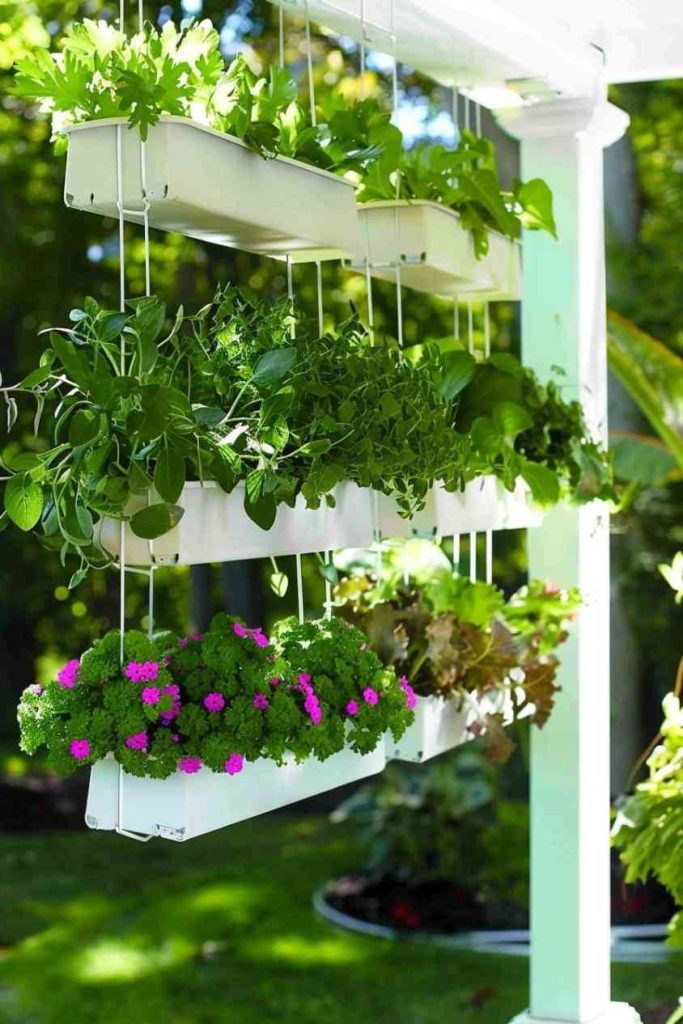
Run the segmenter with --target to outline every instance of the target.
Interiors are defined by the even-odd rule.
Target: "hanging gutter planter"
[[[347,265],[355,271],[364,272],[366,258],[373,277],[394,282],[398,257],[401,284],[419,291],[441,296],[471,298],[476,301],[517,300],[521,298],[521,248],[519,244],[493,231],[489,231],[489,252],[481,259],[476,259],[471,233],[463,227],[458,213],[437,203],[423,200],[406,201],[382,201],[366,203],[358,206],[363,244],[358,253]]]
[[[386,537],[439,536],[496,530],[529,528],[541,525],[544,511],[533,502],[529,488],[523,480],[519,479],[513,492],[507,490],[501,481],[491,475],[468,482],[463,491],[449,492],[441,485],[437,485],[429,492],[424,509],[410,519],[400,517],[395,501],[383,495],[378,496],[378,523],[381,534]]]
[[[285,157],[266,160],[240,140],[183,117],[164,115],[150,131],[144,147],[144,173],[140,138],[121,117],[72,125],[64,130],[69,136],[64,200],[69,207],[117,219],[117,128],[121,125],[122,151],[122,201],[124,218],[135,223],[143,223],[143,201],[147,199],[149,224],[164,231],[173,231],[216,244],[274,257],[289,256],[295,262],[337,259],[358,252],[361,244],[353,185],[328,172]]]
[[[205,768],[191,775],[178,772],[166,779],[149,779],[131,775],[122,770],[112,755],[94,765],[91,772],[85,820],[89,828],[99,830],[119,830],[181,842],[379,773],[384,769],[386,762],[385,747],[381,743],[373,752],[363,755],[345,749],[321,762],[312,757],[298,765],[293,759],[281,766],[264,758],[247,764],[239,775],[218,774]]]
[[[456,696],[448,698],[434,695],[416,697],[414,709],[415,720],[397,742],[389,734],[386,739],[387,759],[422,763],[459,746],[475,738],[469,727],[477,718],[487,714],[502,713],[506,724],[512,722],[513,714],[508,695],[503,692],[495,697],[479,698],[469,695],[461,700]]]
[[[128,565],[187,565],[281,556],[368,545],[372,538],[371,492],[352,483],[343,483],[334,488],[335,508],[330,508],[323,501],[318,509],[307,509],[303,497],[299,496],[293,509],[282,503],[278,508],[274,524],[269,530],[264,530],[249,518],[244,509],[245,486],[239,484],[229,495],[214,482],[185,484],[178,503],[186,511],[177,526],[152,542],[136,536],[128,524],[125,533],[125,558]],[[99,527],[99,541],[106,551],[118,558],[120,551],[120,522],[106,517]],[[145,497],[140,497],[130,511],[145,507]]]

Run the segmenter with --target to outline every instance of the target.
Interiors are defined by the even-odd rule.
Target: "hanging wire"
[[[399,348],[403,348],[403,322],[402,299],[400,232],[399,210],[398,203],[400,199],[400,178],[397,176],[394,212],[395,256],[395,274],[397,317],[397,339]],[[397,43],[395,31],[395,20],[394,0],[390,2],[390,32],[392,55],[392,114],[394,119],[398,111],[398,72]]]
[[[303,589],[302,560],[300,553],[295,554],[296,572],[297,596],[297,610],[299,623],[302,624],[305,620],[304,600]]]
[[[476,532],[469,532],[469,577],[471,582],[475,582],[477,578],[477,536]],[[472,301],[468,299],[467,306],[467,333],[468,349],[471,355],[475,353],[473,315]]]
[[[317,297],[318,319],[318,324],[319,336],[322,337],[324,333],[324,319],[323,296],[322,267],[321,261],[317,260],[315,264],[316,268]]]
[[[308,82],[311,124],[315,128],[317,121],[315,99],[315,92],[313,71],[312,52],[311,29],[309,14],[308,0],[305,0],[305,25],[307,60]]]

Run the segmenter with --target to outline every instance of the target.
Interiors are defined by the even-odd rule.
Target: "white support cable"
[[[332,617],[332,607],[333,609],[331,582],[325,575],[325,590],[324,613],[325,619],[330,620]],[[324,553],[324,560],[326,568],[333,565],[332,556],[332,551],[328,549]]]
[[[122,126],[117,124],[116,141],[117,207],[118,217],[120,310],[125,313],[126,301],[126,275],[124,213],[140,211],[126,211],[123,201],[123,151]],[[124,641],[126,614],[126,523],[122,520],[120,524],[119,564],[120,582],[119,615],[119,654],[122,667],[125,659],[125,645]],[[148,212],[149,206],[146,194],[146,158],[144,144],[140,139],[140,168],[143,205],[142,212],[144,229],[145,293],[148,297],[151,292]],[[146,844],[153,836],[127,831],[122,824],[124,815],[123,768],[119,762],[117,781],[117,822],[115,832],[123,836]],[[124,336],[122,332],[120,344],[120,371],[124,375],[126,361]],[[119,0],[119,31],[125,31],[125,0]],[[143,0],[138,0],[138,11],[139,29],[142,30],[144,21]],[[149,575],[149,591],[153,605],[153,567]],[[149,625],[153,631],[153,621],[150,613]]]
[[[475,118],[475,133],[479,138],[481,135],[481,106],[476,100],[474,104]]]
[[[317,297],[318,325],[319,335],[321,338],[324,333],[324,318],[323,295],[322,268],[321,260],[315,261],[316,271]]]
[[[305,620],[304,598],[303,591],[303,586],[302,563],[301,554],[297,553],[295,556],[297,593],[297,610],[299,623],[302,624]]]
[[[477,532],[469,532],[469,577],[471,582],[475,582],[477,578]],[[473,355],[475,350],[474,337],[473,310],[472,301],[468,299],[467,306],[467,331],[468,351]]]

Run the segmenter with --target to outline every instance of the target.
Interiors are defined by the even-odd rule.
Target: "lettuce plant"
[[[484,735],[491,759],[504,761],[514,747],[502,727],[510,721],[526,718],[541,728],[550,716],[557,688],[554,682],[559,663],[554,651],[567,637],[566,626],[581,603],[577,590],[563,591],[535,580],[507,600],[497,587],[480,581],[473,583],[454,572],[440,548],[426,541],[392,542],[384,546],[381,570],[370,562],[347,566],[350,572],[336,587],[336,599],[343,615],[365,633],[371,646],[385,664],[407,674],[417,694],[441,696],[463,703],[477,713],[471,728],[473,735]]]
[[[131,774],[161,779],[179,771],[191,774],[204,767],[234,775],[260,757],[281,765],[290,755],[300,762],[312,757],[322,761],[346,747],[363,754],[374,750],[388,729],[399,739],[412,720],[407,693],[392,671],[385,668],[367,645],[363,635],[340,620],[299,623],[295,620],[280,621],[272,641],[259,629],[248,629],[240,620],[219,613],[204,636],[181,637],[162,633],[150,639],[136,630],[124,634],[124,659],[120,661],[120,633],[110,631],[79,659],[69,662],[45,688],[33,684],[24,692],[19,708],[22,749],[31,754],[45,745],[50,766],[61,775],[111,754]]]

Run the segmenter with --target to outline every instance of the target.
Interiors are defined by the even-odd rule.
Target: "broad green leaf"
[[[679,468],[683,470],[683,359],[618,314],[610,313],[608,319],[608,346],[609,366],[630,394],[675,459]]]
[[[82,536],[87,539],[91,539],[93,535],[93,518],[89,510],[80,504],[76,504],[75,509],[77,520]]]
[[[521,475],[529,487],[534,501],[543,506],[549,506],[557,503],[560,496],[560,486],[556,474],[546,466],[525,461],[521,469]]]
[[[86,578],[87,573],[87,569],[81,568],[73,573],[71,577],[68,585],[68,589],[72,590],[78,587],[81,582]]]
[[[276,518],[277,508],[275,499],[272,494],[264,495],[254,501],[251,500],[247,492],[245,492],[245,496],[244,507],[247,514],[262,530],[269,530],[272,526]]]
[[[127,320],[127,315],[122,312],[114,312],[106,315],[97,322],[96,327],[99,340],[104,343],[108,343],[113,341],[119,337]]]
[[[77,351],[73,343],[57,331],[50,331],[50,343],[62,365],[68,377],[85,392],[89,388],[90,372],[88,363],[81,353]]]
[[[224,409],[201,406],[195,406],[193,409],[194,416],[197,423],[210,428],[217,427],[226,418],[226,413]]]
[[[157,503],[146,507],[133,515],[130,521],[131,528],[137,536],[144,539],[153,540],[167,533],[177,525],[184,514],[184,509],[177,505],[165,503]]]
[[[485,455],[494,456],[499,453],[504,444],[504,436],[501,431],[496,425],[490,417],[482,417],[475,420],[471,428],[470,434],[472,442],[475,448]]]
[[[517,217],[509,211],[501,194],[501,187],[496,173],[490,169],[482,168],[469,175],[463,176],[459,182],[460,189],[468,198],[478,203],[487,210],[498,230],[510,238],[517,238],[520,234],[520,226]]]
[[[530,428],[533,422],[531,415],[520,405],[510,402],[502,402],[493,410],[493,421],[507,440],[513,440],[519,433]]]
[[[22,473],[11,478],[6,485],[4,497],[4,506],[10,519],[23,531],[30,531],[38,522],[42,513],[44,501],[41,487],[31,479],[27,473]]]
[[[266,353],[257,362],[251,381],[256,387],[268,386],[276,383],[282,379],[296,363],[296,348],[289,347],[274,350]]]
[[[267,424],[271,422],[287,412],[291,407],[293,402],[295,393],[293,387],[288,386],[279,390],[274,394],[264,399],[261,409],[261,418],[263,423]]]
[[[306,443],[299,448],[299,453],[311,456],[318,456],[327,452],[331,446],[331,442],[327,439],[319,439]]]
[[[173,448],[165,445],[158,456],[154,473],[154,485],[159,494],[166,502],[175,503],[181,495],[185,482],[185,462],[183,456]]]
[[[609,445],[613,458],[614,471],[616,479],[627,483],[636,482],[647,487],[664,485],[678,469],[676,459],[659,438],[622,432],[610,432]]]
[[[557,239],[556,225],[553,214],[553,201],[552,192],[544,180],[536,178],[523,183],[517,183],[515,195],[523,211],[522,222],[525,228],[545,230]]]
[[[463,351],[453,351],[444,355],[444,361],[445,371],[439,387],[440,394],[447,401],[452,401],[473,379],[476,369],[476,361],[470,353]]]
[[[82,408],[77,410],[71,419],[69,429],[69,441],[75,447],[85,445],[94,440],[98,435],[100,431],[100,416],[96,413],[89,409]]]

